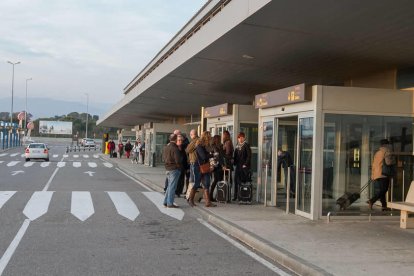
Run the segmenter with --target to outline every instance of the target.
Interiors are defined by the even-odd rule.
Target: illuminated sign
[[[301,84],[290,87],[278,90],[276,90],[256,95],[255,98],[255,108],[265,108],[278,106],[297,103],[301,102],[310,101],[311,99],[311,91],[306,91],[305,84]]]
[[[231,115],[232,113],[232,105],[227,103],[223,104],[211,107],[206,107],[204,110],[204,118],[220,117],[221,116]]]

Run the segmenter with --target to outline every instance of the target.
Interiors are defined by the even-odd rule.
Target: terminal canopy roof
[[[349,0],[345,1],[317,0],[308,1],[298,0],[210,0],[131,82],[124,90],[125,96],[98,123],[105,126],[129,127],[151,121],[163,121],[175,117],[199,115],[201,106],[212,106],[224,103],[252,104],[255,95],[261,93],[294,85],[299,83],[333,85],[343,85],[345,81],[358,77],[388,70],[408,68],[414,66],[414,1],[410,0],[391,1],[387,0]]]

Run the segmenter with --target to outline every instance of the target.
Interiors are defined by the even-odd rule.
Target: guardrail
[[[67,146],[66,149],[66,153],[72,152],[91,151],[99,151],[100,149],[99,145],[94,145],[96,146]]]

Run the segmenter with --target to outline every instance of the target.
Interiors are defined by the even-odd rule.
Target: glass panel
[[[170,133],[167,133],[157,132],[156,135],[155,155],[155,162],[156,164],[160,164],[164,162],[163,157],[163,152],[165,145],[167,145],[169,143],[169,139]]]
[[[312,167],[313,145],[313,118],[300,118],[299,121],[299,156],[298,175],[297,198],[297,209],[304,212],[309,213],[311,212],[311,196],[312,188],[311,190],[312,180]]]
[[[408,190],[410,182],[413,178],[413,158],[412,133],[413,118],[357,115],[347,115],[325,114],[324,156],[323,189],[323,199],[322,212],[324,216],[330,211],[341,209],[336,200],[346,193],[356,193],[361,197],[345,208],[345,212],[355,213],[368,210],[368,206],[365,202],[373,196],[374,189],[373,185],[361,192],[361,190],[371,177],[371,165],[373,157],[380,145],[380,140],[386,138],[391,142],[391,146],[397,160],[397,174],[392,180],[388,195],[388,200],[399,201],[403,200]]]
[[[262,160],[261,183],[261,188],[259,202],[263,202],[265,194],[265,186],[266,188],[266,202],[270,202],[271,200],[272,188],[271,190],[272,178],[272,159],[273,137],[273,122],[272,121],[263,123],[262,154]]]
[[[290,186],[291,184],[289,195],[291,198],[289,201],[290,204],[289,209],[290,212],[294,212],[294,207],[295,201],[293,197],[295,193],[296,181],[296,170],[295,170],[297,147],[297,126],[298,116],[293,116],[295,117],[283,118],[278,119],[278,131],[277,148],[276,152],[278,153],[276,157],[277,170],[276,179],[276,206],[284,210],[287,208],[287,194],[288,174],[290,177]]]
[[[251,167],[253,173],[256,173],[257,171],[258,148],[258,124],[242,123],[240,125],[240,131],[245,133],[247,142],[250,144],[252,152]]]

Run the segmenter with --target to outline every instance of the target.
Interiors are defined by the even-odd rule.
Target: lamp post
[[[20,64],[20,62],[15,62],[7,61],[7,63],[11,64],[13,66],[12,77],[12,93],[11,104],[11,108],[10,121],[12,127],[13,112],[13,108],[14,92],[14,69],[15,65]]]
[[[26,129],[26,132],[27,130],[27,103],[28,87],[28,81],[32,80],[32,78],[28,78],[30,79],[26,79],[26,92],[25,107],[25,121],[24,128],[22,129]],[[25,131],[25,137],[27,134],[27,132],[26,133]]]
[[[16,62],[6,61],[13,66],[12,77],[12,89],[11,106],[10,123],[10,136],[9,143],[10,147],[13,147],[14,143],[13,138],[13,127],[12,129],[13,121],[13,110],[14,92],[14,69],[15,65],[20,64],[20,62]]]
[[[88,116],[89,118],[88,114],[88,110],[89,98],[89,94],[87,93],[84,94],[87,96],[87,103],[86,108],[87,106],[86,111],[86,131],[85,138],[88,138]]]

